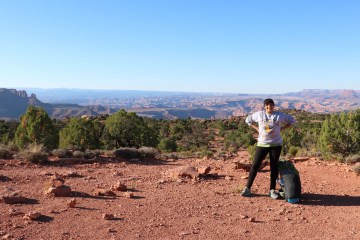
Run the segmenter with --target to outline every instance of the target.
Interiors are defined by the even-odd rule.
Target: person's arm
[[[257,124],[253,123],[249,126],[254,129],[258,132],[259,132],[259,129]]]
[[[292,125],[289,123],[281,127],[280,131],[283,131],[288,128],[293,127],[293,125]]]
[[[254,113],[254,114],[248,116],[245,121],[248,125],[250,127],[254,129],[258,132],[259,132],[259,130],[258,125],[256,120],[257,116],[258,113]]]
[[[287,124],[286,124],[280,128],[280,131],[284,131],[284,130],[294,126],[296,124],[296,120],[290,115],[287,115]]]

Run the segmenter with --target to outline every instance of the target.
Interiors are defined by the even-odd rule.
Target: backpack
[[[292,162],[285,160],[279,160],[279,166],[278,164],[279,172],[279,177],[278,181],[281,187],[279,191],[280,194],[287,202],[292,203],[297,203],[300,201],[301,193],[301,185],[300,176],[298,170],[297,170]]]

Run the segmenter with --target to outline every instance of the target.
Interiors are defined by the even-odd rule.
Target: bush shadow
[[[49,216],[43,215],[40,216],[40,217],[34,220],[35,221],[39,222],[46,223],[53,221],[54,218]]]
[[[302,199],[301,204],[306,205],[329,206],[360,206],[360,196],[337,195],[322,194],[310,193],[303,193],[301,199]]]
[[[94,159],[72,158],[62,158],[54,160],[49,161],[46,165],[50,165],[54,167],[60,167],[77,165],[90,164],[100,164],[121,163],[135,164],[144,165],[169,165],[169,162],[165,160],[152,158],[138,158],[128,159],[120,157],[101,157],[99,158]]]
[[[224,178],[228,175],[222,175],[215,173],[211,174],[200,174],[200,180],[211,180],[226,179]]]
[[[69,197],[87,198],[91,199],[106,200],[112,200],[117,198],[118,197],[120,196],[116,195],[92,195],[84,192],[76,191],[72,191],[72,193]]]

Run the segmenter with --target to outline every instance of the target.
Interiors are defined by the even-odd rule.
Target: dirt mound
[[[256,177],[252,191],[255,195],[250,198],[240,197],[238,191],[244,187],[248,173],[243,169],[234,169],[234,161],[247,159],[246,152],[240,152],[238,157],[224,161],[207,159],[194,159],[140,162],[130,163],[118,161],[86,164],[53,164],[49,166],[23,165],[17,160],[0,160],[0,175],[11,179],[11,181],[0,181],[1,190],[9,188],[21,193],[24,197],[35,200],[22,204],[12,204],[0,203],[0,239],[170,239],[347,239],[359,239],[360,235],[359,219],[360,201],[360,179],[347,165],[334,162],[323,162],[314,158],[294,163],[301,174],[303,193],[302,203],[293,205],[282,200],[273,200],[268,197],[269,175],[269,166],[265,167]],[[76,172],[79,177],[66,177],[66,185],[71,187],[71,194],[65,198],[44,194],[55,174],[66,175],[70,172]],[[206,174],[201,174],[196,181],[190,178],[174,178],[168,177],[162,173],[183,166],[190,166],[198,169],[204,166],[211,166],[211,171]],[[95,189],[114,189],[114,196],[94,194]],[[118,191],[112,186],[119,182],[126,186],[126,192]],[[36,218],[25,217],[27,213],[39,213]],[[70,205],[71,200],[76,203]]]

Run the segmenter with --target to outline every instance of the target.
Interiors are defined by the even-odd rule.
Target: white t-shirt
[[[294,125],[296,122],[294,118],[290,115],[278,111],[268,114],[264,111],[260,111],[248,116],[245,121],[249,126],[254,122],[258,123],[259,131],[258,144],[271,145],[282,145],[282,138],[280,132],[281,127],[287,124]]]

